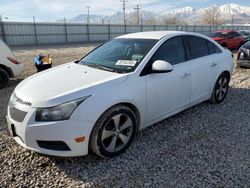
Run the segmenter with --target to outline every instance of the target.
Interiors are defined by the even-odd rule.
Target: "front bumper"
[[[14,107],[19,110],[27,112],[22,122],[14,120],[11,116],[10,111],[10,105],[8,108],[8,112],[6,117],[9,130],[16,142],[20,145],[27,149],[32,150],[36,152],[49,155],[66,157],[75,156],[82,156],[88,154],[88,146],[89,136],[91,132],[90,127],[92,127],[94,123],[72,120],[49,122],[36,122],[35,117],[36,109],[20,104]],[[46,144],[51,143],[64,143],[68,149],[62,149],[66,147],[64,147],[53,145],[49,147],[45,147],[45,144],[41,144],[41,141]],[[75,138],[79,137],[85,137],[84,142],[76,142]]]
[[[20,75],[24,69],[25,67],[25,65],[23,64],[19,64],[17,65],[16,65],[12,67],[11,66],[12,73],[13,71],[13,76],[15,77]]]
[[[237,60],[237,66],[242,67],[249,67],[250,69],[250,60]]]

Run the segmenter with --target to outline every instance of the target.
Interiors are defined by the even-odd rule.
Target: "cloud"
[[[86,5],[91,6],[90,11],[91,14],[108,15],[115,13],[117,11],[122,11],[122,4],[120,0],[1,0],[0,13],[9,17],[12,15],[18,15],[16,16],[20,21],[26,17],[33,18],[31,17],[36,15],[37,19],[51,20],[59,19],[64,17],[69,18],[74,17],[80,14],[86,14],[87,10]],[[206,6],[209,4],[213,4],[214,0],[152,0],[128,0],[128,3],[126,3],[126,8],[128,12],[134,10],[136,4],[140,4],[142,10],[146,11],[150,11],[156,14],[160,14],[171,9],[187,6],[201,7]],[[227,0],[221,0],[221,2],[225,2]]]
[[[70,15],[72,12],[77,14],[86,12],[86,5],[91,6],[90,10],[96,14],[109,14],[113,13],[117,11],[122,11],[122,3],[118,0],[105,0],[107,1],[99,0],[73,0],[75,1],[69,0],[21,0],[17,1],[5,0],[5,3],[1,3],[0,11],[7,14],[7,13],[14,12],[20,14],[24,14],[28,15],[36,13],[39,14],[57,14],[57,15],[61,13],[65,15]],[[130,11],[137,5],[135,4],[141,4],[144,9],[150,10],[149,8],[153,6],[158,8],[163,7],[159,5],[163,0],[130,0],[126,5],[127,10]]]

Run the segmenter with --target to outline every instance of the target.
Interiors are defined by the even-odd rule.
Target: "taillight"
[[[11,57],[7,57],[7,59],[11,62],[15,64],[19,64],[21,63],[17,60]]]

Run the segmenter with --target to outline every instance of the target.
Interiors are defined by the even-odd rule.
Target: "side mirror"
[[[153,73],[162,73],[171,72],[173,70],[173,66],[169,63],[165,61],[159,60],[155,61],[152,65],[152,69]]]
[[[235,38],[233,36],[229,36],[228,39],[230,39]]]

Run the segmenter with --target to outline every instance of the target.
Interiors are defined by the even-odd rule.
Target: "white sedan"
[[[167,32],[148,32],[129,34],[118,37],[100,46],[78,61],[65,64],[34,75],[21,82],[15,89],[9,101],[7,120],[10,132],[18,143],[28,149],[41,153],[58,156],[79,156],[88,154],[90,148],[98,155],[106,158],[113,157],[125,151],[131,144],[136,132],[181,111],[208,100],[214,103],[221,103],[226,96],[233,66],[232,54],[209,38],[200,34],[184,32]]]
[[[9,78],[12,78],[17,76],[20,75],[24,68],[24,64],[21,64],[17,59],[14,54],[8,46],[0,39],[0,89],[2,89],[7,86],[8,82],[9,82]]]

